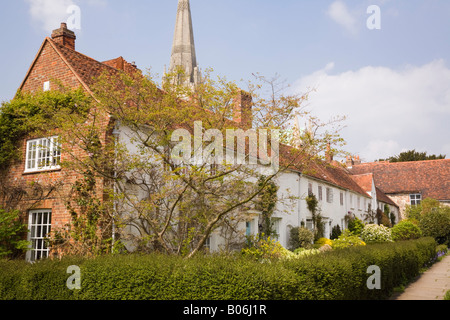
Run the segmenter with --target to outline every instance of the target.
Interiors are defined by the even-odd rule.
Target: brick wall
[[[52,230],[63,228],[70,223],[71,218],[66,206],[66,202],[74,184],[82,175],[63,166],[61,169],[35,173],[25,173],[26,142],[30,139],[39,138],[30,136],[19,143],[21,151],[21,159],[12,164],[5,174],[0,175],[0,206],[21,210],[26,223],[29,210],[44,209],[52,209]],[[44,82],[51,81],[51,90],[58,90],[56,79],[65,87],[75,89],[82,85],[76,76],[47,40],[45,41],[38,56],[22,86],[22,90],[28,92],[42,91]],[[98,123],[99,128],[103,133],[99,139],[103,143],[108,140],[111,133],[109,115],[104,115]],[[97,193],[102,201],[103,193],[103,180],[97,179]],[[63,153],[67,146],[62,145],[61,161],[69,160],[69,153]],[[80,150],[69,150],[79,157],[87,156]],[[49,132],[48,137],[56,134]]]
[[[72,88],[78,88],[81,84],[75,75],[61,58],[48,41],[46,41],[29,74],[22,87],[22,91],[33,92],[42,91],[43,89],[44,82],[50,81],[51,85],[50,89],[58,89],[57,83],[53,80],[58,80],[65,86]]]

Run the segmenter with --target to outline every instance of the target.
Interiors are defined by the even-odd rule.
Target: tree
[[[427,155],[427,152],[418,152],[414,149],[404,152],[403,152],[398,155],[389,158],[386,160],[392,163],[400,162],[419,161],[431,160],[444,159],[446,158],[446,155],[442,155],[442,154],[438,156],[436,155]],[[384,159],[380,159],[379,161],[385,161]]]
[[[235,239],[244,236],[238,227],[254,213],[269,189],[269,202],[262,206],[269,217],[275,201],[272,181],[289,167],[296,166],[306,167],[310,161],[316,161],[331,136],[330,132],[309,139],[307,151],[290,147],[296,144],[286,130],[295,117],[308,117],[309,113],[301,108],[306,98],[302,95],[288,95],[278,90],[276,81],[258,77],[262,84],[249,85],[248,95],[234,84],[220,77],[214,80],[206,74],[202,83],[195,87],[175,86],[169,80],[159,86],[151,78],[138,72],[100,76],[91,89],[96,99],[89,99],[84,96],[69,103],[55,103],[54,97],[47,93],[48,103],[36,104],[47,117],[36,120],[39,128],[56,128],[65,158],[61,166],[86,178],[66,191],[67,205],[72,217],[72,223],[65,232],[58,233],[56,239],[61,243],[87,242],[101,253],[124,243],[130,248],[142,251],[157,251],[190,257],[202,250],[213,232],[228,229]],[[257,93],[265,87],[271,88],[271,93],[265,97]],[[223,154],[231,148],[232,162]],[[256,144],[250,139],[256,135],[259,139]],[[103,242],[111,238],[112,247]],[[31,94],[25,98],[35,103]],[[239,110],[237,101],[245,102]],[[251,113],[243,107],[253,106]],[[254,129],[247,132],[250,123]],[[98,227],[98,233],[94,232],[94,226]],[[231,130],[232,139],[227,139]]]

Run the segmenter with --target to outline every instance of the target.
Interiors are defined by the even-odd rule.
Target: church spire
[[[170,62],[169,73],[176,73],[179,67],[183,67],[186,79],[185,83],[189,85],[194,85],[199,83],[200,77],[196,57],[191,13],[189,0],[179,0],[178,5],[176,22],[173,42],[171,58]]]

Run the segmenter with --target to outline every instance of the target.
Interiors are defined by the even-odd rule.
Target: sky
[[[340,133],[347,143],[345,149],[367,162],[392,156],[411,149],[432,154],[445,154],[450,159],[450,1],[445,0],[228,0],[191,0],[197,59],[201,69],[213,68],[215,73],[239,84],[241,80],[251,80],[254,72],[269,77],[277,74],[289,84],[291,92],[302,93],[312,90],[307,107],[312,113],[324,121],[334,116],[346,116],[345,129]],[[44,39],[63,22],[68,22],[77,34],[76,50],[102,62],[122,55],[127,61],[135,62],[140,69],[161,75],[169,64],[178,0],[6,0],[0,6],[0,101],[7,101],[13,98]]]

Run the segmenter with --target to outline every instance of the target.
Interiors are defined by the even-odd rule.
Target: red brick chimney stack
[[[68,48],[72,50],[75,50],[75,43],[76,37],[74,32],[68,29],[67,28],[67,24],[65,23],[61,23],[61,27],[58,29],[54,30],[51,36],[51,37],[55,42]]]
[[[334,158],[331,148],[331,143],[327,143],[327,147],[325,157],[326,155],[326,162],[331,163],[329,164],[333,163],[334,159]]]
[[[240,90],[237,94],[234,100],[234,121],[239,123],[243,129],[247,130],[252,128],[253,117],[252,112],[252,96],[248,93],[244,91]]]

